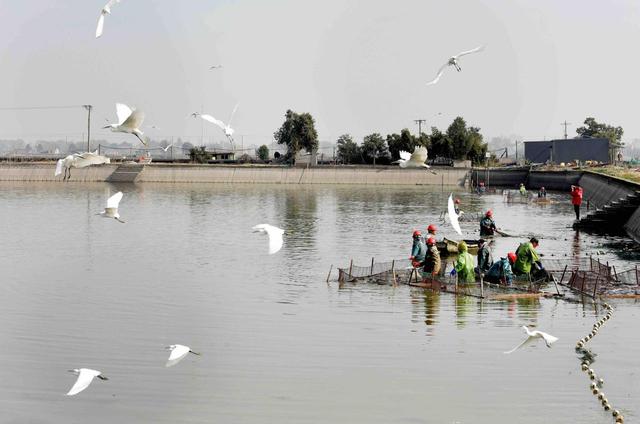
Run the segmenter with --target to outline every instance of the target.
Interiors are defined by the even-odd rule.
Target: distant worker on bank
[[[465,241],[460,241],[458,244],[458,257],[450,274],[451,276],[458,274],[458,281],[462,283],[466,283],[475,282],[475,278],[474,263],[472,256],[468,253],[468,249],[467,245]]]
[[[506,258],[501,258],[493,264],[484,277],[484,280],[490,283],[498,284],[511,285],[514,278],[512,267],[516,260],[516,254],[513,252],[509,252]]]
[[[583,189],[578,185],[572,185],[571,188],[572,205],[573,205],[576,217],[576,221],[580,219],[580,207],[582,202],[583,196]]]
[[[533,279],[547,278],[547,273],[542,264],[539,256],[536,250],[539,244],[538,238],[533,237],[527,242],[520,244],[516,251],[516,259],[513,270],[516,275],[525,275],[530,274]]]
[[[527,196],[527,190],[524,184],[525,183],[520,183],[519,191],[521,196]]]
[[[477,265],[476,272],[478,275],[486,273],[490,268],[493,264],[493,259],[491,251],[488,245],[484,239],[479,239],[478,242]]]
[[[413,235],[413,242],[411,254],[410,259],[414,267],[418,267],[424,261],[427,249],[423,238],[419,230],[414,230]]]
[[[441,267],[441,260],[438,248],[437,247],[435,238],[429,237],[427,240],[427,250],[423,264],[423,277],[428,278],[433,276],[439,274]]]
[[[493,215],[492,210],[488,210],[485,214],[485,216],[481,219],[480,224],[480,236],[491,236],[495,234],[496,228],[495,222],[492,218]]]
[[[538,192],[538,198],[546,198],[547,194],[545,187],[541,187]]]

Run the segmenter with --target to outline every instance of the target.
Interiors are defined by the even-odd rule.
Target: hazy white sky
[[[400,0],[393,2],[372,0],[122,0],[106,18],[104,36],[94,39],[96,20],[105,0],[0,0],[0,108],[23,106],[94,104],[93,127],[103,126],[106,118],[115,119],[115,102],[124,102],[146,111],[146,117],[148,136],[200,136],[202,122],[184,117],[199,108],[226,121],[236,102],[240,104],[234,123],[238,134],[245,134],[245,143],[269,143],[287,108],[314,115],[321,141],[334,141],[341,133],[350,133],[358,139],[372,132],[391,133],[406,127],[417,132],[413,119],[422,118],[443,129],[458,115],[480,128],[487,141],[494,136],[516,134],[525,139],[562,137],[561,121],[570,121],[570,134],[588,116],[625,128],[625,139],[640,138],[640,120],[636,118],[640,68],[640,3],[636,0]],[[51,138],[81,134],[87,122],[84,110],[0,111],[0,138],[37,136]],[[462,73],[449,70],[435,86],[425,86],[448,56],[486,43],[486,51],[461,59]],[[223,133],[209,125],[206,134],[222,141]],[[105,137],[109,131],[95,128],[93,138]],[[209,71],[214,64],[223,64],[223,69]]]

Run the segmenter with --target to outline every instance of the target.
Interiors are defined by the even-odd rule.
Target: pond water
[[[559,422],[592,423],[613,422],[592,393],[573,346],[605,312],[591,303],[570,303],[557,299],[481,300],[401,286],[396,288],[363,283],[337,287],[335,271],[329,285],[325,281],[330,266],[394,259],[409,256],[412,230],[436,222],[442,235],[455,237],[452,228],[439,220],[451,188],[425,187],[183,185],[33,184],[0,184],[2,294],[0,298],[0,400],[4,423],[266,423],[434,423]],[[573,211],[566,194],[551,193],[552,205],[504,203],[501,194],[476,195],[459,191],[463,210],[474,214],[492,207],[498,226],[517,237],[496,239],[493,256],[503,256],[532,234],[541,239],[539,251],[547,256],[570,257],[594,254],[622,269],[636,266],[639,257],[610,248],[620,240],[571,231]],[[598,355],[593,369],[606,380],[603,389],[611,404],[631,423],[640,415],[640,341],[636,327],[640,313],[635,300],[612,300],[614,316],[588,345]],[[533,325],[560,338],[550,350],[539,342],[508,355],[502,354],[525,339],[521,325]],[[65,370],[82,367],[98,369],[110,380],[95,380],[86,391],[72,397],[64,396],[76,379]],[[267,238],[250,230],[260,222],[285,228],[285,246],[276,255],[267,255]],[[166,369],[167,344],[183,343],[202,353]],[[119,209],[125,224],[94,215],[103,209],[107,196],[119,190],[125,193]],[[477,238],[478,223],[462,222],[465,238]]]

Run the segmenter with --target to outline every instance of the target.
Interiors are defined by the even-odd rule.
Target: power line
[[[86,106],[84,105],[68,105],[66,106],[39,106],[17,107],[0,107],[0,110],[37,110],[58,109],[69,109],[82,108]]]

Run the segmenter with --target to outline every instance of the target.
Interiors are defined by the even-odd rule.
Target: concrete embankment
[[[623,202],[628,196],[640,191],[640,184],[605,175],[586,171],[535,171],[524,168],[500,169],[483,169],[479,168],[472,171],[471,179],[474,186],[483,181],[487,186],[496,186],[516,189],[523,182],[529,190],[536,190],[543,186],[549,190],[565,191],[569,193],[571,185],[579,184],[584,190],[583,202],[590,210],[599,209]],[[622,228],[635,240],[640,243],[640,207],[632,215],[621,222],[615,224]]]
[[[424,169],[401,169],[397,167],[386,166],[368,167],[346,166],[302,168],[267,166],[196,165],[188,164],[148,164],[139,172],[126,173],[127,165],[110,164],[72,170],[71,181],[94,182],[115,180],[112,175],[131,175],[131,182],[141,183],[145,182],[164,183],[256,183],[295,184],[354,184],[379,185],[465,185],[470,171],[464,168],[434,168],[435,174]],[[55,163],[25,163],[21,164],[3,163],[0,167],[0,181],[62,181],[61,176],[54,177]],[[118,178],[118,182],[125,182],[122,178]]]

